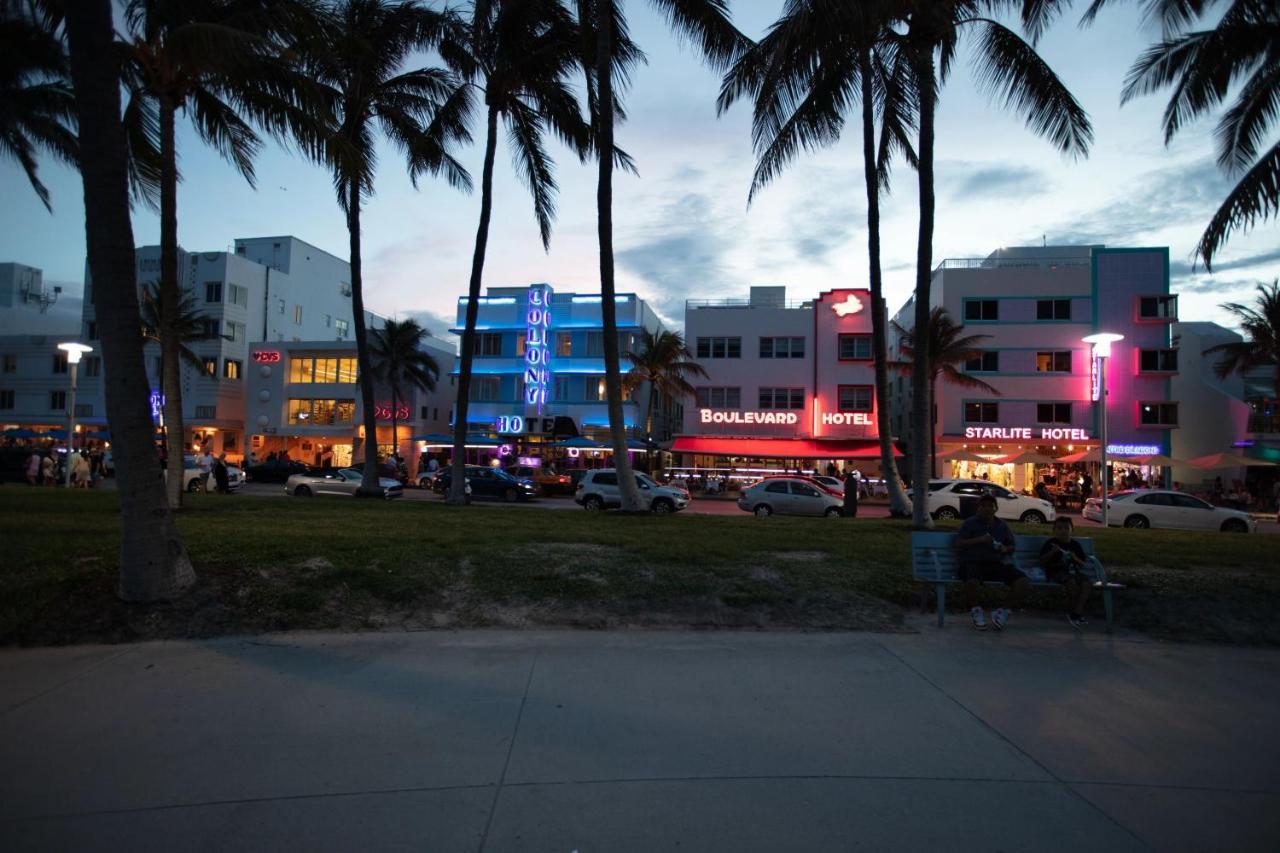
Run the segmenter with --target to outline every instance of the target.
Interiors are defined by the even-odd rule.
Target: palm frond
[[[652,4],[665,16],[669,24],[678,34],[692,42],[696,46],[703,57],[714,69],[726,69],[751,45],[751,41],[732,25],[727,0],[651,0]]]
[[[1280,142],[1259,158],[1257,163],[1244,174],[1214,214],[1195,248],[1195,256],[1203,260],[1209,271],[1214,256],[1234,231],[1251,229],[1258,220],[1269,221],[1280,209]]]

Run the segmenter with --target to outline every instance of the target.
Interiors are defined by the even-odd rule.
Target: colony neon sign
[[[750,411],[717,411],[709,409],[700,409],[700,423],[735,424],[784,424],[793,425],[798,423],[799,416],[796,412]]]
[[[1036,429],[1021,427],[966,427],[965,438],[971,439],[1031,440],[1035,437],[1041,440],[1070,441],[1089,441],[1090,437],[1087,429],[1073,428],[1059,428],[1049,427]]]
[[[533,285],[529,288],[526,317],[525,382],[525,405],[536,407],[537,414],[542,413],[548,398],[551,380],[549,336],[551,291],[547,285]]]

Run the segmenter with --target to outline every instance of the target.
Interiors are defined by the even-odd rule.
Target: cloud
[[[950,161],[937,164],[937,174],[941,175],[948,186],[948,195],[956,200],[989,197],[999,197],[1006,200],[1018,194],[1029,196],[1045,192],[1049,183],[1048,176],[1041,170],[1014,164],[1009,165],[972,163],[961,161]]]
[[[1213,273],[1224,272],[1280,263],[1280,249],[1270,251],[1225,261],[1220,261],[1214,265]],[[1170,261],[1170,272],[1171,278],[1178,278],[1191,275],[1201,275],[1205,273],[1203,265],[1187,261]]]
[[[866,210],[862,195],[857,192],[863,181],[861,171],[808,168],[801,175],[800,189],[788,205],[786,243],[792,244],[799,261],[817,264],[829,264],[832,254],[846,247],[859,231],[865,228]]]
[[[446,314],[442,312],[424,309],[397,312],[397,320],[415,320],[435,337],[448,346],[456,346],[457,340],[456,336],[447,331],[455,325],[456,316]]]

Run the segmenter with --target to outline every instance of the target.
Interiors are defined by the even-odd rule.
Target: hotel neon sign
[[[821,416],[821,423],[824,425],[847,425],[868,426],[872,425],[871,417],[870,413],[861,412],[857,413],[839,412],[824,412]]]
[[[782,424],[793,425],[798,423],[799,417],[798,413],[793,411],[719,411],[704,408],[699,410],[701,423],[744,424]]]
[[[965,427],[965,439],[985,439],[1029,441],[1033,439],[1059,441],[1087,441],[1091,440],[1087,429],[1047,427],[1033,429],[1028,427]]]
[[[525,368],[525,404],[536,408],[537,413],[541,416],[548,398],[551,380],[549,336],[551,291],[547,285],[534,285],[529,288],[526,319]]]

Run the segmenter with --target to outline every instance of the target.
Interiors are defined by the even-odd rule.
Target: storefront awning
[[[849,440],[827,439],[739,438],[728,438],[708,436],[679,436],[674,440],[671,450],[675,453],[681,453],[758,458],[802,459],[839,459],[876,458],[879,454],[879,442],[874,439]],[[894,456],[902,456],[900,452],[894,448]]]

